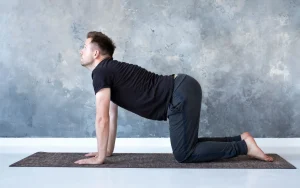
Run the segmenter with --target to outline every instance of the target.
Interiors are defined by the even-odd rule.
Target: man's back
[[[121,107],[148,119],[159,120],[167,120],[167,111],[169,102],[171,98],[174,85],[174,79],[173,75],[159,75],[151,72],[137,65],[117,61],[110,58],[106,58],[96,66],[92,73],[93,83],[95,94],[101,89],[107,87],[111,87],[111,101]]]

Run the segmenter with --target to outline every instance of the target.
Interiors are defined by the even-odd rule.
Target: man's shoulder
[[[98,67],[94,69],[91,76],[93,78],[91,79],[99,78],[103,78],[110,75],[111,74],[112,74],[111,68],[107,67]]]

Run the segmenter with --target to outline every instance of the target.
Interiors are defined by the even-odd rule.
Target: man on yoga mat
[[[87,35],[84,47],[80,52],[81,56],[81,65],[92,71],[92,77],[94,90],[96,98],[96,115],[95,124],[97,140],[97,152],[84,155],[92,158],[82,159],[74,162],[78,164],[100,164],[104,163],[106,157],[111,156],[113,152],[115,143],[117,126],[118,106],[123,108],[147,119],[162,121],[169,121],[170,140],[173,153],[176,160],[181,163],[193,163],[211,161],[221,159],[231,158],[240,155],[248,155],[257,159],[267,161],[273,161],[272,157],[268,156],[259,148],[254,139],[248,132],[232,137],[224,137],[198,138],[199,125],[202,95],[202,91],[199,83],[192,77],[186,74],[159,75],[151,72],[137,65],[121,62],[113,59],[113,54],[115,49],[115,45],[111,39],[101,32],[91,31]]]

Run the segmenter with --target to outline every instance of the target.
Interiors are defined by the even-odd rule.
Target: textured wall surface
[[[300,131],[300,39],[300,1],[292,0],[223,0],[202,0],[168,1],[154,0],[150,1],[142,0],[105,0],[99,1],[65,0],[59,1],[49,0],[21,1],[12,0],[0,2],[0,126],[0,137],[95,137],[95,98],[92,86],[91,72],[80,66],[79,50],[83,44],[88,31],[95,30],[102,31],[114,40],[117,46],[114,59],[138,65],[158,74],[184,73],[195,77],[202,86],[203,94],[199,136],[224,136],[237,135],[244,131],[248,131],[256,137],[300,137]],[[168,121],[153,121],[145,119],[119,107],[118,129],[117,137],[169,137]]]

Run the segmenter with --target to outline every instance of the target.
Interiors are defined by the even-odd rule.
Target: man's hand
[[[76,161],[73,163],[80,164],[103,164],[104,162],[104,160],[102,159],[97,158],[99,157],[90,157],[92,158],[83,159]]]

